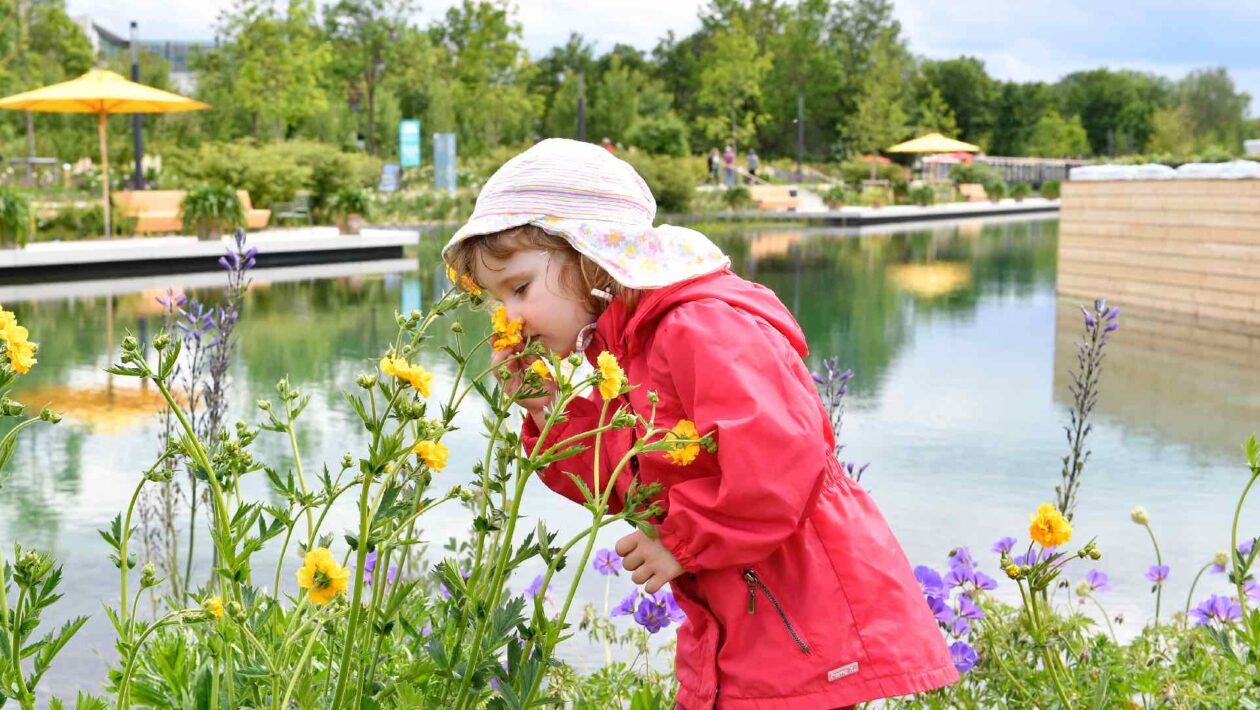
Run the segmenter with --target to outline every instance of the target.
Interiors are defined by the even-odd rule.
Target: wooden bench
[[[988,196],[983,185],[978,183],[966,183],[958,185],[959,194],[965,198],[967,202],[983,202],[988,200]]]
[[[754,185],[749,187],[750,195],[752,200],[760,210],[775,211],[796,211],[800,205],[800,200],[796,193],[796,188],[784,185]]]
[[[135,231],[140,234],[149,233],[181,233],[183,226],[180,210],[186,192],[180,190],[147,190],[143,191],[122,191],[113,193],[113,201],[119,214],[136,219]],[[263,229],[270,222],[271,210],[253,209],[248,192],[244,190],[237,190],[236,194],[241,203],[247,229]]]

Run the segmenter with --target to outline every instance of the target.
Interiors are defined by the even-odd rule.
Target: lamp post
[[[137,190],[144,190],[143,157],[142,118],[139,113],[134,113],[132,117],[134,160],[133,188]],[[139,83],[140,78],[138,24],[135,20],[130,22],[131,77],[132,81]]]

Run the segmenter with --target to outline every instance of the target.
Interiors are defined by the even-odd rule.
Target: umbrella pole
[[[112,239],[111,211],[107,146],[107,115],[104,111],[98,114],[98,132],[102,163],[102,170],[101,174],[105,238]]]

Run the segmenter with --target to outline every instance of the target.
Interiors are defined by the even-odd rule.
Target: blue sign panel
[[[402,167],[419,167],[421,163],[421,124],[419,120],[402,120],[399,127],[400,153],[400,163]]]

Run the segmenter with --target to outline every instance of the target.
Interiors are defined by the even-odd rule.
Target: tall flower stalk
[[[1072,380],[1068,388],[1073,397],[1069,423],[1065,428],[1069,451],[1062,459],[1061,481],[1056,487],[1056,506],[1068,520],[1072,519],[1085,466],[1091,453],[1086,447],[1086,440],[1092,429],[1089,419],[1099,398],[1104,352],[1109,336],[1119,328],[1119,308],[1109,306],[1104,299],[1094,301],[1092,311],[1080,306],[1084,321],[1084,336],[1077,344],[1077,368],[1069,373]]]

